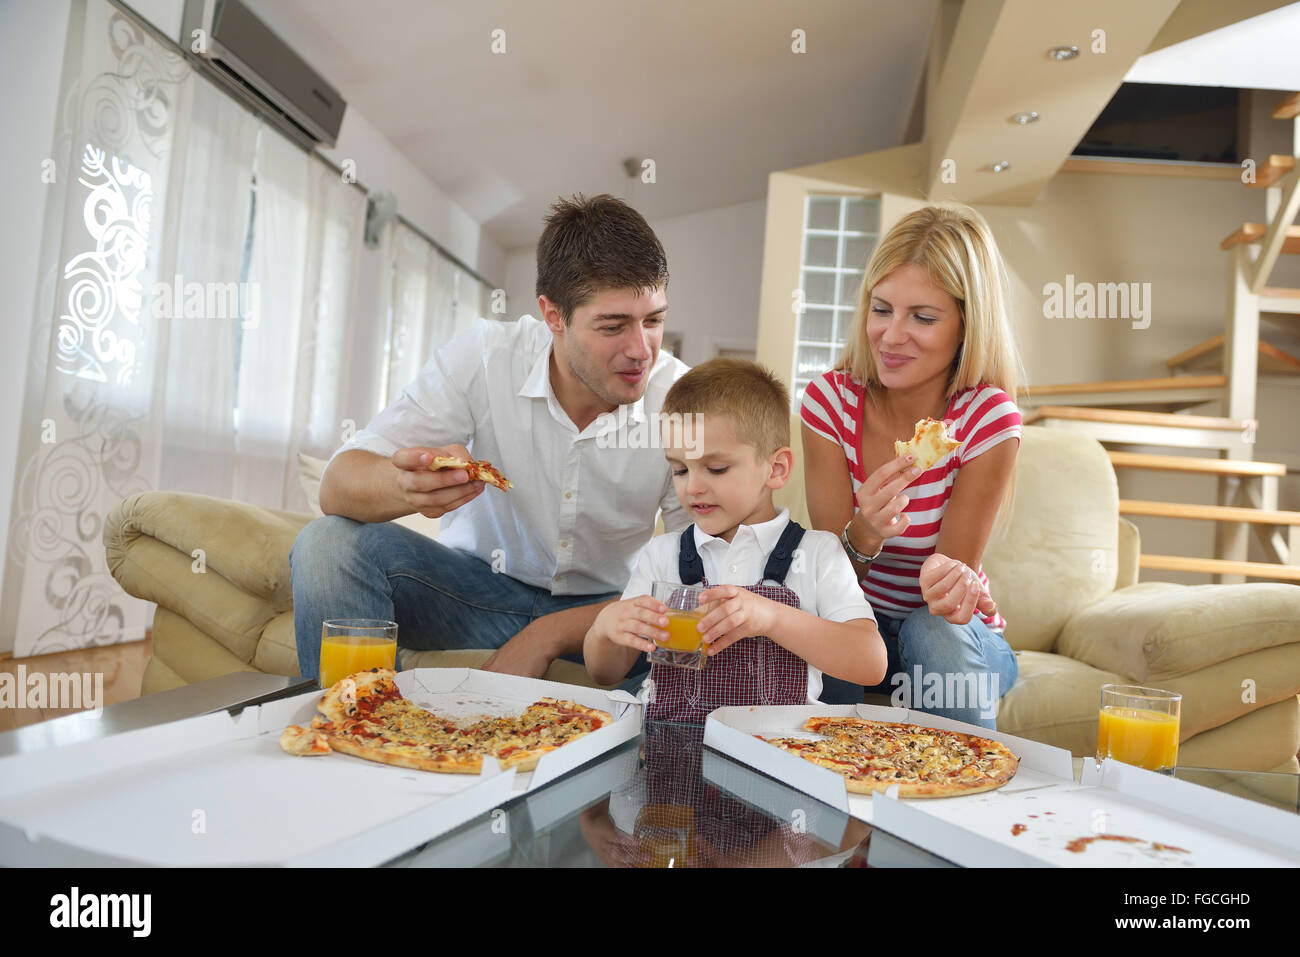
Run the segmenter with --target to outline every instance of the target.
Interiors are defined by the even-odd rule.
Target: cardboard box
[[[8,865],[111,865],[222,866],[243,865],[368,866],[386,862],[504,803],[517,794],[540,786],[640,732],[640,708],[631,695],[462,669],[424,669],[398,673],[401,692],[422,705],[457,715],[517,713],[540,696],[567,698],[612,712],[615,722],[541,758],[534,772],[501,771],[494,760],[486,758],[481,776],[437,774],[382,765],[341,754],[295,758],[279,749],[279,735],[288,724],[308,724],[316,711],[319,691],[247,708],[235,716],[219,712],[101,739],[0,758],[0,863]]]
[[[1084,761],[1084,782],[1075,782],[1069,751],[913,710],[864,705],[832,706],[819,705],[773,708],[722,708],[709,715],[704,743],[819,799],[959,865],[970,866],[1192,867],[1197,866],[1295,866],[1300,864],[1300,816],[1139,769],[1107,761],[1099,772],[1093,761]],[[897,799],[896,790],[864,796],[848,792],[843,777],[765,743],[753,736],[815,736],[799,729],[809,716],[852,716],[967,732],[1001,741],[1022,759],[1013,781],[994,791],[941,799]]]

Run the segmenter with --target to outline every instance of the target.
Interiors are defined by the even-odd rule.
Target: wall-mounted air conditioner
[[[334,147],[347,104],[339,93],[245,6],[238,0],[185,0],[180,43],[203,58],[213,67],[213,76],[223,80],[235,90],[290,125],[314,143]],[[195,31],[203,31],[197,44]]]

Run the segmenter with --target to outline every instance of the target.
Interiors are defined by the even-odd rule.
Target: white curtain
[[[478,317],[488,315],[490,294],[479,280],[439,252],[436,247],[402,222],[393,220],[386,236],[388,281],[382,285],[380,315],[388,317],[389,332],[386,367],[380,398],[380,409],[396,400],[436,350],[455,336],[467,330]]]
[[[42,240],[42,279],[32,341],[0,616],[0,651],[10,640],[16,657],[142,638],[150,606],[126,595],[107,572],[101,537],[104,518],[124,497],[153,488],[201,493],[279,509],[308,511],[296,477],[296,452],[325,456],[340,442],[339,408],[365,202],[362,192],[231,100],[104,0],[73,0],[55,155],[61,175]]]

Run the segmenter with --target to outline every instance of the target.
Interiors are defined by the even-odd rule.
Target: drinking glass
[[[1101,686],[1097,759],[1099,763],[1106,757],[1125,763],[1172,775],[1176,766],[1179,740],[1181,694],[1146,687],[1106,684]]]
[[[705,668],[708,659],[707,648],[702,647],[703,634],[696,628],[704,614],[699,598],[705,589],[676,583],[659,581],[652,584],[652,596],[668,606],[666,631],[670,634],[666,640],[656,641],[657,647],[649,653],[649,661],[673,666],[701,670]]]
[[[394,669],[396,661],[397,624],[391,621],[372,619],[334,619],[323,621],[319,678],[321,688],[328,688],[343,678],[376,667]]]

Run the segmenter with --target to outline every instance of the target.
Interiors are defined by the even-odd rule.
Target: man
[[[668,531],[689,523],[673,492],[670,473],[656,441],[645,441],[668,388],[688,367],[661,350],[668,274],[663,247],[641,215],[611,195],[557,201],[537,246],[537,293],[541,322],[528,315],[513,323],[479,319],[469,331],[439,349],[398,399],[333,455],[322,478],[319,502],[326,515],[303,528],[291,551],[297,649],[302,676],[318,676],[322,621],[331,618],[379,618],[398,622],[400,647],[422,649],[495,648],[484,669],[540,678],[557,656],[580,662],[583,637],[602,607],[620,596],[636,555],[651,535],[659,508]],[[487,459],[515,484],[509,492],[469,481],[465,470],[429,471],[427,465],[437,456]],[[388,521],[415,512],[442,519],[437,542]]]

